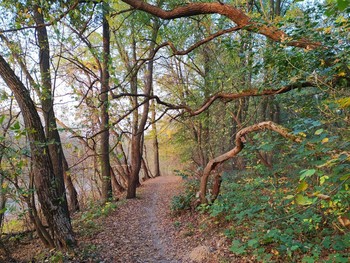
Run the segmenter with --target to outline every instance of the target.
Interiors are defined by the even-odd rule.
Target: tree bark
[[[43,93],[40,86],[36,83],[34,79],[31,75],[25,64],[17,52],[12,49],[15,45],[15,49],[20,48],[11,42],[3,35],[0,35],[1,38],[12,51],[12,56],[14,57],[27,78],[28,78],[29,82],[32,87],[36,92],[39,98],[47,101],[41,106],[43,107],[42,111],[44,116],[44,120],[47,121],[51,118],[56,116],[48,113],[52,107],[50,105],[54,103],[47,100],[52,100],[51,95],[46,98],[42,96]],[[79,210],[79,205],[77,197],[77,193],[71,179],[68,175],[68,166],[62,147],[60,140],[60,135],[54,131],[51,133],[55,134],[55,137],[59,139],[57,146],[62,154],[63,169],[63,173],[64,181],[67,186],[67,190],[69,195],[68,206],[72,212]],[[46,44],[49,42],[44,40],[47,38],[47,32],[43,31],[38,31],[38,41],[41,48],[40,55],[40,61],[39,64],[43,64],[42,69],[44,71],[49,69],[49,46]],[[52,94],[51,89],[51,79],[43,81],[42,89],[46,89],[43,94]],[[34,7],[35,13],[35,17],[37,25],[42,24],[44,20],[41,13],[37,11],[38,6]],[[45,123],[46,127],[54,126],[53,129],[57,124],[57,120],[50,120],[50,123]],[[49,74],[45,74],[48,76],[45,78],[50,78]],[[41,54],[47,54],[43,57]],[[44,111],[44,107],[46,108]],[[51,124],[55,122],[55,124]],[[44,81],[46,84],[45,86]]]
[[[2,226],[5,212],[4,210],[6,206],[6,202],[7,198],[6,197],[4,188],[3,190],[4,181],[5,177],[4,177],[2,169],[1,170],[2,155],[0,155],[0,235],[1,235],[2,231]],[[0,145],[0,154],[1,154],[2,149],[2,145]]]
[[[103,39],[103,56],[101,78],[101,93],[100,97],[101,101],[101,109],[100,107],[101,114],[101,131],[100,152],[101,171],[102,181],[102,202],[106,202],[112,198],[112,185],[111,180],[109,150],[110,149],[109,142],[109,111],[108,107],[109,101],[108,97],[109,87],[109,72],[108,65],[109,67],[110,47],[110,33],[109,26],[107,18],[108,14],[108,9],[109,7],[107,3],[102,3],[103,7],[103,33],[102,31]]]
[[[21,110],[27,132],[27,136],[30,143],[31,155],[33,165],[34,183],[44,216],[49,224],[49,228],[52,236],[55,242],[55,246],[59,248],[66,248],[76,245],[76,243],[71,224],[64,192],[55,174],[48,148],[47,142],[41,121],[36,109],[35,105],[31,99],[28,91],[1,55],[0,56],[0,74],[13,93]]]
[[[45,132],[48,144],[49,151],[55,175],[57,179],[58,186],[63,194],[62,197],[62,202],[67,203],[65,191],[63,170],[62,163],[62,159],[63,152],[62,150],[60,136],[58,132],[55,115],[54,113],[52,87],[50,71],[50,51],[47,30],[45,26],[39,26],[37,29],[37,37],[40,50],[39,53],[39,62],[41,77],[41,101],[45,125]],[[34,5],[33,8],[34,14],[34,18],[36,25],[43,25],[44,23],[43,10],[38,5]],[[69,218],[68,205],[64,205],[68,208],[66,212]]]
[[[149,173],[148,166],[147,168],[146,162],[144,158],[142,158],[141,161],[141,168],[143,171],[144,175],[143,179],[144,177],[144,180],[148,180],[148,179],[152,178]]]
[[[64,176],[65,184],[67,188],[69,198],[68,199],[68,206],[70,210],[70,212],[76,212],[80,210],[80,207],[78,199],[78,194],[74,186],[71,176],[70,176],[68,163],[64,154],[63,153],[62,157]]]
[[[143,150],[143,135],[145,126],[147,122],[149,110],[150,103],[149,98],[151,94],[153,83],[153,60],[150,60],[147,65],[146,82],[144,92],[147,98],[143,106],[142,116],[139,122],[138,117],[138,110],[134,110],[133,131],[131,141],[131,174],[128,182],[127,197],[128,199],[136,197],[136,189],[139,182],[139,174],[141,166],[142,156]],[[152,40],[149,49],[152,56],[155,51],[155,47],[156,37],[158,33],[159,27],[156,22],[153,28],[152,36]],[[131,81],[131,85],[133,83],[132,93],[137,94],[137,76],[133,75],[134,80]],[[133,102],[133,107],[137,105],[137,97],[132,98]],[[135,62],[136,55],[135,53],[136,49],[136,45],[137,44],[133,43],[134,57]]]
[[[160,171],[159,152],[159,146],[157,130],[156,119],[156,112],[155,105],[154,101],[152,101],[151,106],[151,112],[152,132],[152,136],[153,154],[154,158],[153,162],[154,166],[154,177],[157,177],[161,175]]]
[[[141,166],[142,153],[141,150],[142,148],[140,144],[141,144],[141,137],[142,137],[141,133],[137,133],[132,135],[131,144],[131,171],[128,182],[127,194],[126,199],[136,198],[136,189],[139,183],[139,174]]]

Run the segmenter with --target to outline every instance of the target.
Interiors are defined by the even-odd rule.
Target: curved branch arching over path
[[[167,20],[205,14],[219,14],[226,17],[235,23],[240,28],[242,28],[248,31],[255,32],[265,36],[274,41],[278,42],[282,42],[287,45],[309,49],[314,49],[322,45],[318,42],[313,42],[307,39],[291,40],[289,36],[283,31],[276,27],[267,25],[254,21],[240,9],[228,4],[218,2],[206,3],[191,3],[181,6],[179,6],[171,10],[165,10],[159,7],[140,0],[121,0],[136,9],[141,10],[160,18]]]
[[[286,128],[271,121],[267,121],[252,125],[242,129],[236,134],[235,138],[235,142],[236,146],[229,151],[221,155],[210,160],[206,166],[203,172],[203,176],[201,177],[200,190],[200,202],[204,204],[208,202],[206,197],[207,187],[208,180],[211,173],[218,165],[236,156],[240,152],[241,152],[244,147],[245,139],[245,135],[246,135],[252,132],[264,130],[270,130],[275,132],[279,134],[285,138],[290,140],[294,142],[301,143],[302,139],[299,137],[291,134]]]

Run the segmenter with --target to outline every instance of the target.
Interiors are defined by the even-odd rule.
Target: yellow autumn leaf
[[[271,253],[273,253],[275,255],[279,255],[279,252],[275,249],[271,249]]]
[[[305,191],[308,187],[308,184],[304,181],[303,181],[298,185],[297,192],[301,192]]]
[[[332,27],[330,26],[325,28],[324,27],[324,32],[327,34],[331,33]]]
[[[337,101],[337,102],[341,108],[346,108],[350,107],[350,97],[345,97],[343,98],[342,98],[338,100]]]
[[[346,73],[342,71],[341,73],[340,71],[337,75],[340,77],[342,77],[346,76]]]
[[[329,140],[329,138],[325,138],[322,140],[322,144],[327,143]]]
[[[306,134],[304,132],[300,132],[299,135],[303,137],[306,137]]]

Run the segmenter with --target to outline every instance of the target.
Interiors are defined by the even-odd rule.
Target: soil
[[[228,251],[228,241],[221,232],[220,228],[211,221],[207,216],[189,211],[177,216],[173,215],[170,209],[172,197],[180,193],[183,188],[181,176],[163,176],[145,181],[138,190],[138,198],[119,201],[117,209],[106,216],[93,221],[92,226],[99,226],[95,229],[91,229],[90,234],[86,234],[90,229],[79,230],[77,234],[79,245],[79,250],[66,256],[64,262],[145,263],[183,263],[200,262],[204,263],[229,262],[242,262],[238,259],[233,258]],[[22,241],[16,245],[14,243],[9,250],[13,262],[38,262],[38,254],[45,250],[40,246],[40,241]]]
[[[139,262],[146,263],[150,262],[172,263],[181,262],[182,253],[178,254],[177,248],[182,244],[178,244],[175,235],[176,231],[169,213],[169,203],[173,195],[179,192],[179,182],[182,178],[166,176],[149,180],[144,183],[138,194],[138,198],[129,200],[116,210],[115,214],[110,216],[103,222],[106,228],[96,236],[92,242],[100,247],[104,262]]]

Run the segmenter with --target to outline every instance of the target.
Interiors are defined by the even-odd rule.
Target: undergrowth
[[[295,189],[295,182],[290,178],[269,176],[265,172],[264,176],[259,176],[254,172],[236,172],[224,173],[221,193],[216,201],[209,205],[201,205],[197,209],[207,214],[215,221],[220,221],[229,226],[225,231],[226,236],[232,241],[230,249],[234,255],[252,258],[258,262],[303,262],[307,263],[318,262],[347,262],[350,257],[350,230],[340,226],[338,222],[337,214],[330,210],[334,208],[329,204],[341,199],[343,207],[338,207],[338,210],[346,209],[348,196],[344,190],[333,196],[331,200],[324,200],[320,199],[307,205],[298,203],[295,198],[296,194],[301,189]],[[198,180],[189,180],[189,175],[185,182],[186,187],[183,194],[173,199],[172,210],[178,212],[182,209],[189,209],[196,198],[195,194],[198,188]]]
[[[295,203],[294,199],[290,197],[294,190],[288,180],[280,180],[278,187],[274,184],[276,178],[266,177],[258,177],[254,174],[233,180],[231,175],[227,174],[224,178],[222,193],[209,209],[210,216],[214,217],[225,215],[225,219],[231,223],[231,228],[226,230],[226,235],[232,239],[231,251],[238,255],[253,255],[258,262],[276,262],[282,260],[289,262],[331,262],[347,262],[350,255],[350,232],[344,229],[340,231],[332,223],[335,219],[323,212],[320,203],[308,206],[300,206]]]
[[[192,209],[194,207],[193,203],[195,202],[196,193],[198,192],[199,188],[198,179],[192,176],[191,175],[190,171],[182,171],[178,170],[174,172],[176,173],[176,175],[180,176],[184,179],[185,183],[185,188],[183,192],[179,195],[174,196],[172,199],[171,206],[171,210],[174,214],[178,214],[182,212],[183,211]]]

